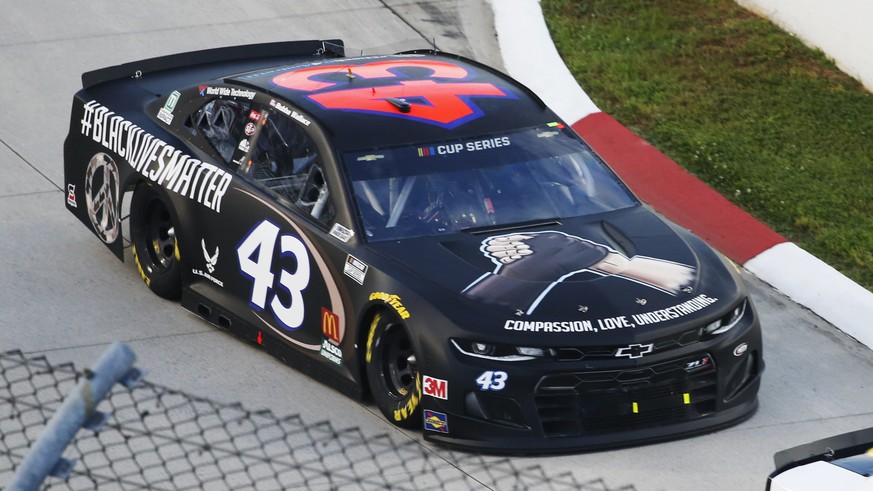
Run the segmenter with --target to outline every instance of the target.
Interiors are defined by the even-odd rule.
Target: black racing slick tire
[[[372,397],[382,413],[388,420],[398,427],[409,428],[422,425],[420,404],[422,396],[421,378],[418,371],[415,351],[407,329],[392,312],[383,311],[376,314],[370,323],[367,335],[365,357],[366,371]]]
[[[164,195],[152,185],[141,185],[134,193],[130,207],[130,228],[133,256],[141,276],[152,292],[165,299],[174,300],[181,298],[182,278],[181,257],[176,236],[176,225]]]

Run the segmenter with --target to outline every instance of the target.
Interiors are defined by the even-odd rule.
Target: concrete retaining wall
[[[736,0],[738,4],[771,20],[784,29],[796,35],[808,45],[819,48],[837,63],[841,70],[861,81],[869,90],[873,91],[873,31],[871,24],[873,20],[873,3],[869,0],[831,0],[826,2],[819,0]]]

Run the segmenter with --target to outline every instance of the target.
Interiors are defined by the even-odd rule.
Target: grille
[[[707,416],[715,411],[717,381],[715,368],[711,363],[690,373],[685,369],[701,355],[639,368],[623,370],[569,373],[545,376],[540,381],[534,396],[544,433],[549,437],[588,435],[626,431],[687,421]]]
[[[573,361],[607,359],[614,359],[616,350],[626,346],[626,345],[603,346],[591,347],[593,346],[555,348],[557,361]],[[700,340],[700,329],[695,329],[669,337],[661,338],[651,342],[653,343],[653,353],[657,353],[690,345]]]

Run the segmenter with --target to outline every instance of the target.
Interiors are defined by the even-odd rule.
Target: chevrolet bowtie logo
[[[626,347],[621,348],[616,351],[615,357],[627,357],[631,359],[640,358],[653,351],[653,344],[632,344]]]

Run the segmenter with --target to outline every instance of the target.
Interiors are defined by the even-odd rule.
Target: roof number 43
[[[292,235],[279,236],[280,228],[267,220],[263,221],[250,231],[237,248],[237,252],[241,272],[253,281],[250,303],[255,309],[263,311],[266,307],[268,294],[270,298],[269,307],[281,325],[288,330],[294,330],[300,327],[303,321],[305,308],[301,292],[309,285],[310,265],[307,250],[299,238]],[[279,267],[277,285],[273,268],[273,256],[278,241],[280,246],[280,257],[290,257],[296,265],[293,272]],[[284,296],[290,299],[289,305],[285,305],[276,292],[280,288],[288,293]]]

